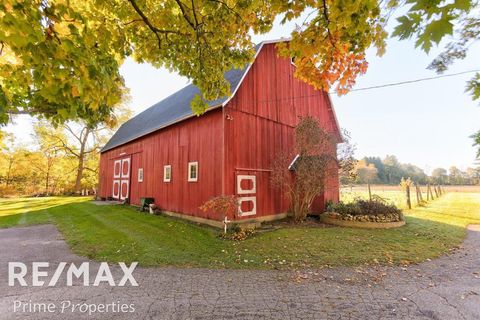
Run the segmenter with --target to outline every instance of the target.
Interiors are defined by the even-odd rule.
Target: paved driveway
[[[67,287],[63,276],[56,287],[8,287],[7,266],[9,261],[31,262],[36,261],[49,261],[52,274],[59,261],[80,263],[87,260],[72,254],[55,227],[50,224],[35,227],[0,229],[0,319],[212,319],[449,319],[480,319],[480,226],[470,226],[466,241],[460,249],[445,257],[407,268],[393,267],[326,269],[300,272],[217,270],[161,268],[137,268],[134,273],[139,287],[82,286],[77,280],[74,287]],[[108,312],[97,312],[88,318],[88,313],[66,307],[62,314],[62,301],[66,305],[111,306]],[[56,306],[55,312],[29,312],[33,308],[50,303]],[[124,304],[135,309],[133,313],[114,310],[114,303],[118,306]],[[92,263],[91,274],[95,275],[99,263]],[[124,275],[120,268],[113,269],[114,276]],[[15,301],[22,304],[23,308],[14,312]]]

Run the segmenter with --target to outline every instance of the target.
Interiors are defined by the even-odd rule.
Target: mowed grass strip
[[[57,226],[74,252],[99,261],[137,261],[144,266],[168,266],[226,268],[258,268],[263,269],[317,267],[326,266],[401,263],[421,262],[428,258],[434,258],[459,245],[465,238],[467,224],[480,224],[480,193],[449,193],[423,206],[406,211],[407,225],[398,229],[374,230],[333,227],[293,226],[273,231],[261,232],[243,242],[233,242],[220,239],[218,230],[163,216],[156,216],[140,213],[134,208],[115,205],[97,206],[90,202],[88,198],[51,197],[47,198],[0,199],[0,227],[46,223],[53,223]]]

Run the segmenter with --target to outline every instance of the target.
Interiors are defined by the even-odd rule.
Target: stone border
[[[345,227],[357,228],[376,229],[387,229],[400,227],[406,224],[406,221],[386,222],[368,222],[352,221],[336,219],[330,218],[323,214],[320,217],[320,221],[329,224]]]

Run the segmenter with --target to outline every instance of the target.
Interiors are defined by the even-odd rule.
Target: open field
[[[384,199],[389,203],[393,203],[402,209],[406,209],[406,193],[399,185],[371,185],[371,189],[372,195],[377,195]],[[356,198],[368,199],[368,189],[367,185],[355,185],[351,186],[345,186],[340,189],[340,201],[349,202]],[[480,193],[480,186],[441,186],[447,192],[476,193]],[[411,190],[411,201],[413,207],[418,205],[414,189]],[[426,186],[420,186],[423,196],[423,200],[427,200],[427,190]]]
[[[407,225],[398,229],[388,230],[366,230],[306,225],[292,226],[273,231],[260,232],[244,242],[233,242],[220,239],[217,230],[162,216],[156,216],[139,213],[135,208],[116,205],[98,206],[90,202],[88,198],[72,198],[58,197],[25,199],[0,199],[0,227],[46,223],[52,223],[57,226],[75,253],[100,261],[138,261],[145,266],[172,265],[188,267],[239,268],[257,268],[268,269],[277,268],[318,267],[326,265],[355,265],[377,263],[401,263],[418,262],[441,255],[462,242],[466,233],[465,226],[471,223],[480,224],[480,193],[449,193],[423,206],[406,211]]]

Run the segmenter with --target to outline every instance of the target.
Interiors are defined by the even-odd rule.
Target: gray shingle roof
[[[111,138],[101,151],[104,152],[153,132],[194,115],[191,109],[190,104],[191,100],[200,92],[198,88],[191,84],[162,100],[124,123]],[[248,66],[242,69],[232,69],[225,74],[225,78],[230,84],[232,93],[236,89],[244,75],[248,70]],[[209,110],[224,103],[229,97],[224,97],[216,100],[208,102]]]

